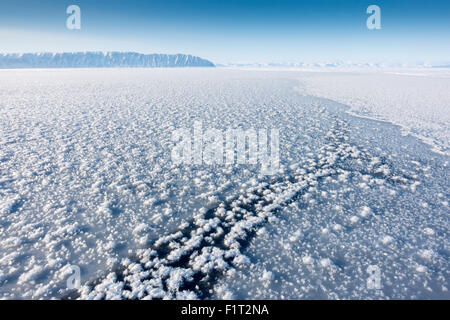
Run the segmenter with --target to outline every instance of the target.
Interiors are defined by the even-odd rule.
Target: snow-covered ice
[[[246,71],[227,69],[106,69],[56,70],[0,70],[0,298],[158,299],[274,299],[449,298],[449,186],[448,155],[431,152],[429,146],[412,136],[404,136],[397,125],[348,115],[346,106],[332,100],[332,96],[315,97],[301,85],[309,81],[319,93],[322,74],[315,75],[289,71]],[[258,165],[176,165],[171,162],[172,132],[178,128],[191,128],[198,119],[206,127],[224,130],[231,128],[280,129],[280,169],[276,175],[263,176]],[[367,287],[368,266],[378,266],[381,276],[381,288],[375,290]],[[77,291],[66,287],[72,264],[81,267],[81,286]],[[443,112],[450,95],[440,92],[432,107]],[[437,141],[448,141],[448,133],[441,126],[447,119],[445,114],[439,119]],[[408,86],[410,76],[401,75],[389,85],[401,89]],[[415,116],[420,125],[437,125],[424,111]],[[436,86],[438,76],[421,80],[426,88]],[[397,76],[376,75],[376,80]]]
[[[390,70],[388,69],[347,71],[300,73],[301,89],[309,94],[333,100],[349,106],[351,112],[358,115],[391,122],[402,126],[404,134],[412,134],[433,146],[435,150],[450,155],[450,71],[446,69],[423,69]]]

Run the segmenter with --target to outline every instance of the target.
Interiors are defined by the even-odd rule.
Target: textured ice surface
[[[404,128],[404,133],[410,133],[431,144],[436,150],[450,154],[450,71],[446,69],[419,69],[405,70],[382,71],[324,72],[308,73],[301,77],[302,89],[311,94],[340,102],[351,107],[351,111],[356,114],[390,122],[400,125]]]
[[[307,96],[298,90],[298,78],[305,75],[292,72],[246,72],[234,70],[105,69],[99,70],[4,70],[0,72],[0,295],[4,298],[148,299],[153,298],[414,298],[449,297],[448,156],[431,153],[427,146],[411,136],[402,136],[398,127],[385,123],[354,117],[345,113],[345,106],[332,101]],[[196,120],[203,120],[203,128],[279,128],[281,170],[274,176],[262,177],[258,165],[173,165],[171,161],[172,132],[177,128],[192,128]],[[67,289],[68,265],[79,265],[82,287],[77,291]],[[377,265],[381,272],[381,290],[367,288],[367,267]]]

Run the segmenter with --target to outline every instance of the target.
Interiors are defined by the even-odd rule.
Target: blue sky
[[[160,1],[116,0],[0,0],[0,52],[73,51],[135,51],[143,53],[189,53],[209,59],[217,63],[232,62],[276,62],[301,61],[312,62],[330,60],[405,62],[450,62],[450,1],[379,0],[260,0],[192,1],[168,0]],[[366,9],[371,3],[381,7],[382,30],[367,30],[366,25]],[[66,7],[75,3],[81,7],[81,30],[67,30],[66,25]]]

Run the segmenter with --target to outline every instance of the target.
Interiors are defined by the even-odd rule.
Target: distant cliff
[[[141,67],[154,68],[165,67],[169,68],[176,67],[214,67],[215,65],[209,61],[195,56],[182,54],[141,54],[133,52],[76,52],[74,53],[36,53],[14,54],[0,54],[0,68],[95,68],[133,67]]]

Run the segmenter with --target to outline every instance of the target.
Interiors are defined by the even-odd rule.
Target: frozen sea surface
[[[391,122],[401,126],[403,134],[412,134],[433,147],[434,151],[440,152],[450,155],[450,71],[446,69],[415,69],[385,70],[366,71],[358,70],[344,72],[340,71],[330,72],[299,73],[302,91],[317,96],[331,99],[350,106],[350,111],[354,114]]]
[[[431,152],[429,147],[414,137],[402,135],[400,128],[392,124],[354,117],[344,112],[349,108],[334,101],[310,96],[298,89],[300,75],[294,72],[256,72],[234,70],[162,69],[92,70],[1,70],[0,78],[0,298],[150,299],[217,298],[267,299],[366,298],[449,298],[449,183],[448,156]],[[174,165],[171,160],[172,132],[178,128],[191,128],[200,119],[204,128],[280,129],[280,171],[274,176],[261,176],[259,165]],[[67,290],[66,281],[70,274],[69,264],[80,266],[82,287],[78,290]],[[368,284],[370,265],[380,270],[380,286],[376,290]]]

